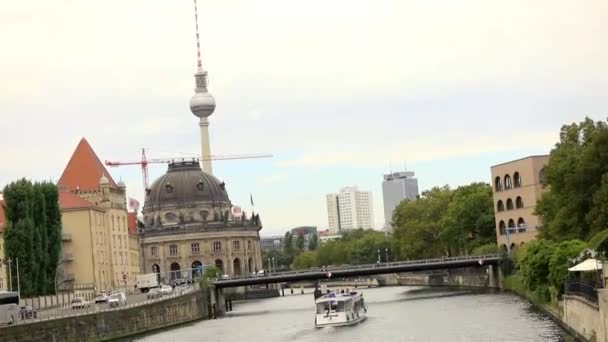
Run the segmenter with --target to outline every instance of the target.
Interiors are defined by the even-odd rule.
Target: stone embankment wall
[[[453,270],[437,273],[437,272],[425,274],[423,273],[406,273],[398,274],[397,278],[399,285],[406,286],[445,286],[468,287],[501,287],[500,280],[497,281],[498,276],[493,273],[495,269],[491,267],[484,267],[480,268],[471,268],[459,270]]]
[[[569,328],[575,332],[578,337],[587,340],[591,340],[594,338],[599,341],[600,334],[602,329],[600,326],[600,313],[599,306],[576,296],[565,296],[560,304],[560,311],[561,321]],[[604,337],[601,341],[605,341]]]
[[[196,291],[191,293],[165,300],[120,310],[113,310],[45,321],[41,321],[0,328],[0,342],[21,342],[38,341],[42,342],[52,341],[56,342],[69,341],[100,341],[124,338],[202,319],[208,316],[201,291]]]

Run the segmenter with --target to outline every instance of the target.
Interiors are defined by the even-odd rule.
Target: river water
[[[245,341],[333,341],[401,341],[405,342],[448,341],[476,342],[485,341],[567,341],[566,334],[550,319],[537,311],[527,302],[514,295],[506,293],[483,293],[460,290],[435,290],[411,287],[385,287],[362,290],[368,306],[368,319],[359,325],[351,327],[314,329],[314,300],[311,293],[255,301],[235,302],[232,312],[220,319],[201,322],[143,337],[141,341],[157,342],[178,341],[216,341],[220,342]]]

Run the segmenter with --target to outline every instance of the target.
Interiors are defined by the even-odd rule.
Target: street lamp
[[[507,253],[509,254],[511,253],[510,238],[510,232],[512,231],[523,230],[522,233],[527,231],[530,230],[535,230],[537,226],[530,226],[530,227],[524,224],[517,227],[507,227],[505,228],[506,232],[507,244]]]
[[[385,262],[389,262],[388,248],[385,248],[385,258],[386,256],[385,261]]]
[[[377,250],[378,256],[377,262],[380,263],[381,261],[380,249]]]

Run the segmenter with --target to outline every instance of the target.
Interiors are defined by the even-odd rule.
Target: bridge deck
[[[306,270],[272,273],[265,276],[249,276],[233,277],[229,279],[216,279],[210,283],[217,288],[243,286],[265,284],[302,281],[305,280],[317,280],[335,278],[342,278],[383,274],[453,268],[472,267],[479,267],[489,265],[495,265],[499,263],[501,259],[500,254],[490,254],[492,255],[456,257],[416,260],[360,265],[341,267],[333,267],[326,270]]]

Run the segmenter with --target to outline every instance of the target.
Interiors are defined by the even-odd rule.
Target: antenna
[[[198,72],[202,72],[202,66],[200,49],[200,45],[199,30],[198,25],[197,6],[197,2],[198,1],[194,0],[195,16],[196,35],[197,49],[197,68]]]

